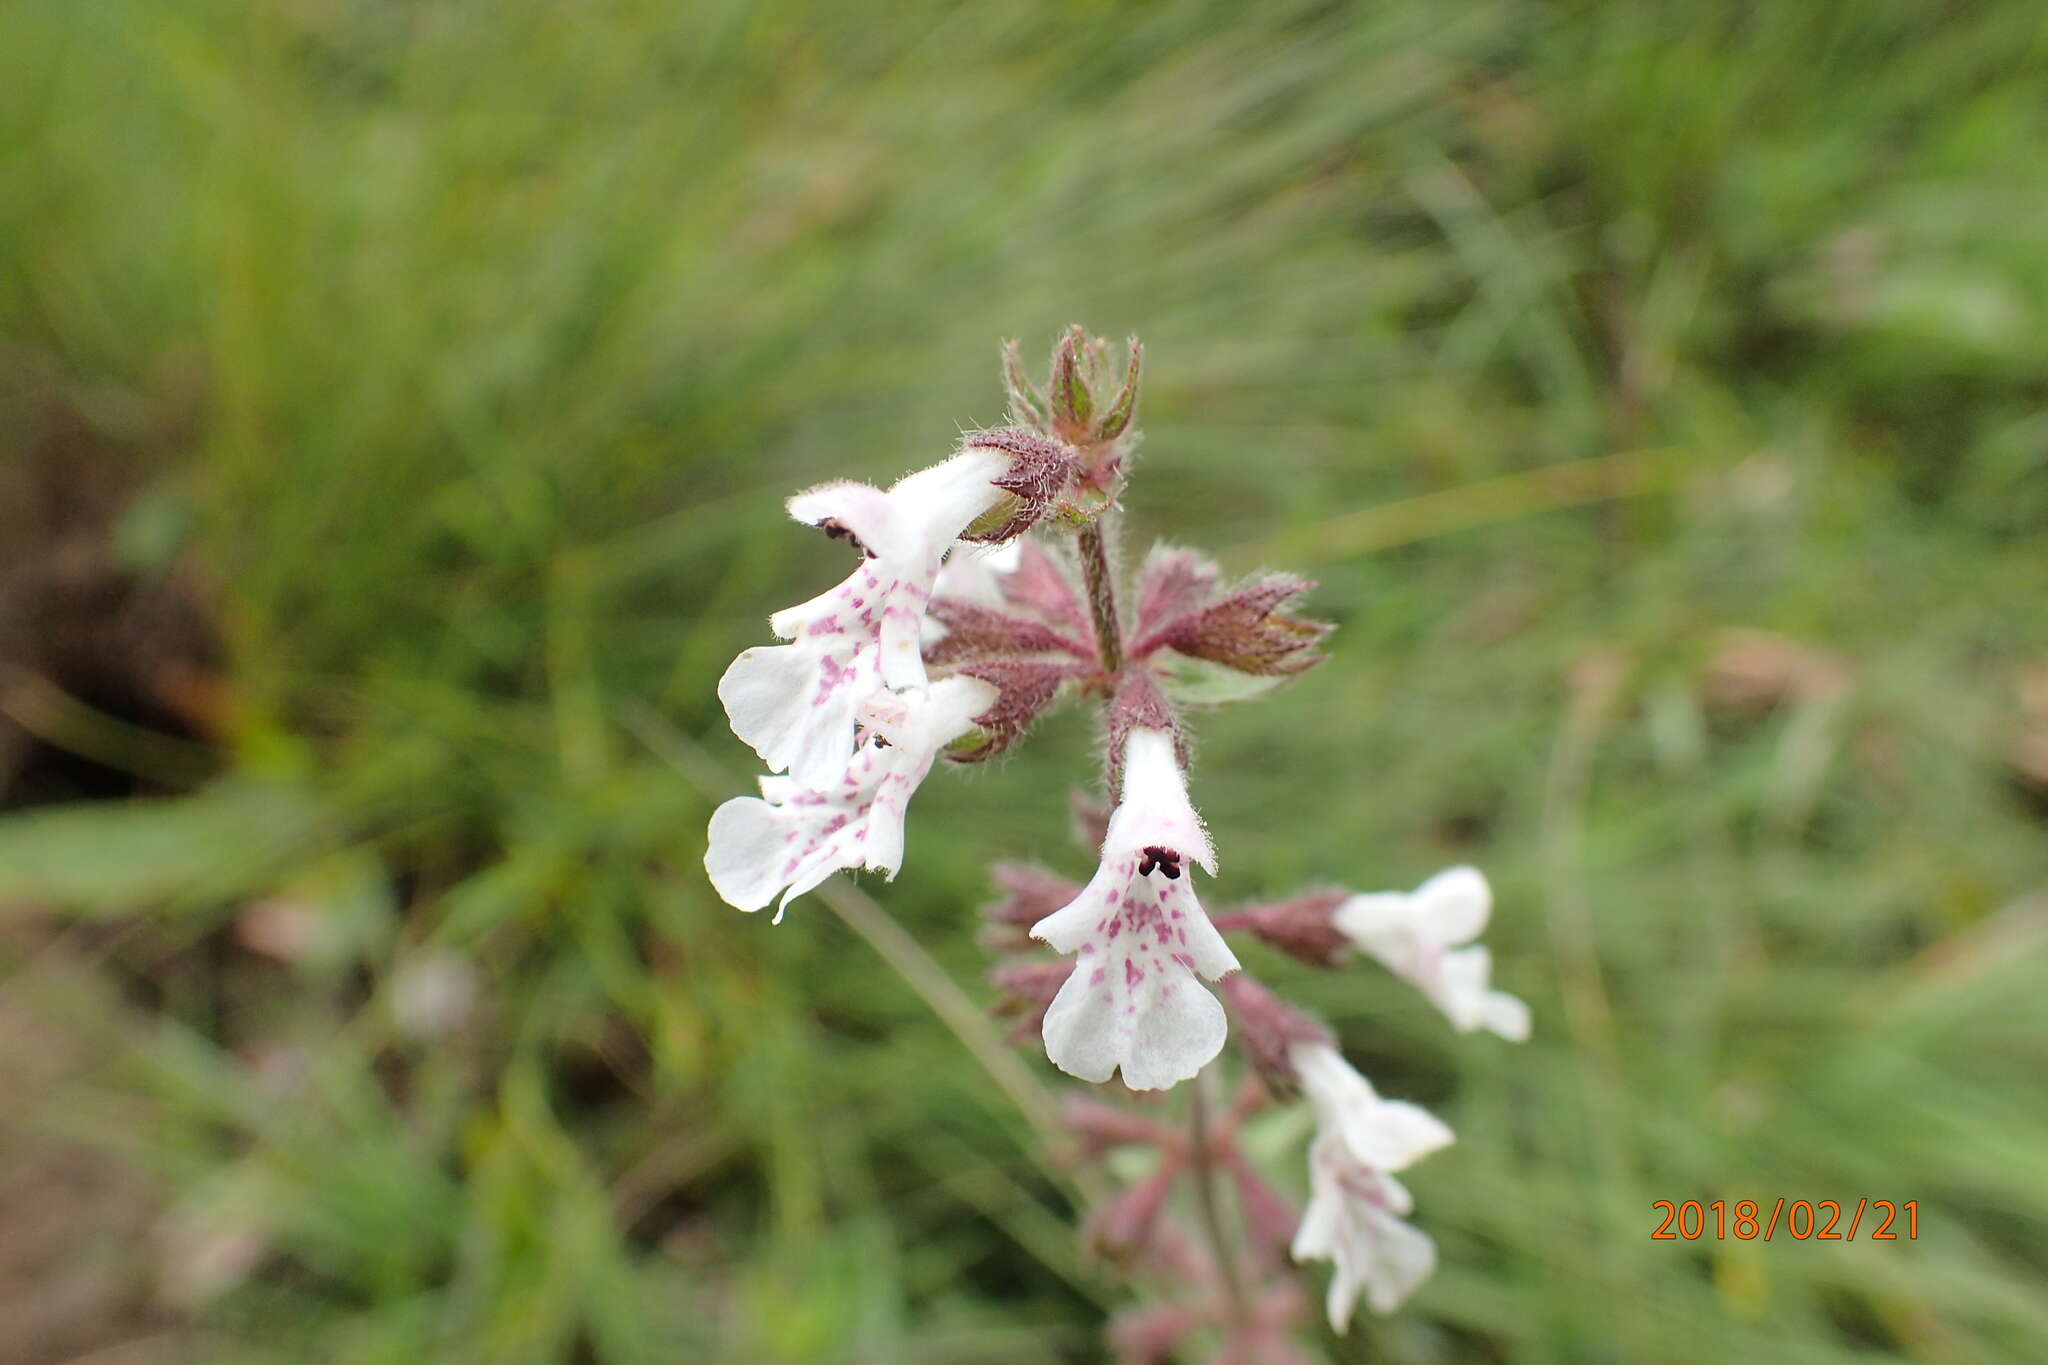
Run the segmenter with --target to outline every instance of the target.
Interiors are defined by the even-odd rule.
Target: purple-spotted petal
[[[815,638],[788,645],[752,647],[740,653],[721,678],[717,689],[735,734],[754,749],[772,771],[788,770],[805,784],[823,786],[844,770],[853,750],[855,719],[861,702],[880,684],[873,646],[846,636],[826,642]]]
[[[1129,1089],[1164,1088],[1194,1075],[1220,1052],[1227,1028],[1223,1007],[1195,980],[1198,975],[1212,980],[1237,969],[1238,960],[1204,913],[1190,883],[1191,870],[1170,878],[1161,869],[1141,873],[1142,855],[1124,854],[1108,858],[1075,900],[1032,926],[1031,935],[1078,959],[1076,969],[1045,1018],[1044,1037],[1049,1058],[1064,1071],[1090,1081],[1103,1081],[1120,1068]]]
[[[1193,1077],[1221,1051],[1227,1027],[1222,1005],[1186,971],[1157,961],[1141,966],[1137,954],[1112,950],[1097,958],[1083,955],[1046,1012],[1042,1030],[1049,1058],[1066,1073],[1091,1082],[1104,1082],[1121,1068],[1124,1085],[1133,1090],[1163,1089]]]
[[[925,692],[869,704],[862,712],[871,729],[844,769],[829,782],[814,786],[792,777],[764,777],[761,797],[738,797],[721,805],[712,817],[705,861],[707,872],[721,897],[742,910],[759,910],[780,892],[784,906],[838,870],[864,867],[892,877],[901,866],[907,805],[943,746],[971,726],[971,718],[994,699],[994,688],[972,679],[945,679]]]

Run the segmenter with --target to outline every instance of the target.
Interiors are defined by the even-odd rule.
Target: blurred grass
[[[1388,887],[1469,858],[1496,878],[1499,976],[1536,1006],[1538,1038],[1521,1051],[1460,1040],[1370,972],[1324,980],[1253,962],[1334,1018],[1381,1087],[1439,1107],[1462,1138],[1412,1182],[1446,1266],[1407,1312],[1331,1349],[1352,1361],[2036,1361],[2048,1346],[2048,1031],[2044,824],[2008,770],[2015,671],[2048,649],[2048,249],[2041,237],[2048,32],[2033,5],[1223,5],[519,4],[24,2],[0,12],[0,398],[12,460],[47,403],[75,409],[144,479],[160,551],[199,565],[232,656],[226,776],[189,796],[23,811],[0,819],[0,900],[16,907],[4,992],[92,1050],[66,1082],[23,1095],[20,1128],[132,1157],[174,1214],[139,1258],[191,1262],[253,1238],[257,1268],[145,1347],[210,1361],[1089,1361],[1112,1289],[1073,1259],[1067,1209],[1024,1121],[907,986],[818,904],[776,929],[717,904],[699,870],[705,817],[751,770],[711,691],[725,661],[831,566],[779,520],[786,491],[837,473],[892,477],[1000,415],[994,343],[1074,322],[1145,336],[1152,372],[1129,528],[1317,574],[1338,657],[1278,700],[1207,721],[1195,790],[1225,854],[1219,902],[1319,879]],[[995,772],[945,775],[918,807],[905,876],[874,894],[962,981],[987,859],[1035,854],[1077,872],[1063,801],[1093,736],[1068,716]],[[1917,1243],[1651,1244],[1656,1198],[1919,1198]],[[1827,652],[1843,683],[1728,703],[1729,627],[1763,628]],[[476,1013],[440,1034],[405,1023],[405,982],[450,959],[478,974]],[[654,714],[727,774],[687,781],[622,716]],[[314,928],[287,965],[249,947],[252,905]],[[204,392],[197,438],[158,417],[183,382]]]

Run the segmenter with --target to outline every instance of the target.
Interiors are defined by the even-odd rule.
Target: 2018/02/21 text
[[[1654,1201],[1652,1209],[1664,1213],[1663,1221],[1651,1232],[1651,1240],[1699,1240],[1703,1238],[1770,1241],[1781,1229],[1794,1240],[1852,1241],[1864,1230],[1870,1240],[1916,1240],[1918,1233],[1918,1200],[1902,1201],[1859,1199],[1849,1213],[1846,1230],[1842,1228],[1844,1205],[1837,1200],[1789,1200],[1779,1197],[1766,1216],[1758,1201]],[[1864,1229],[1866,1213],[1873,1221],[1872,1228]]]

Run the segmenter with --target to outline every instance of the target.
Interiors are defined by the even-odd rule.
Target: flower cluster
[[[1153,1093],[1198,1077],[1186,1130],[1094,1100],[1076,1101],[1068,1121],[1086,1149],[1155,1148],[1153,1171],[1088,1219],[1089,1244],[1130,1264],[1155,1264],[1183,1293],[1119,1321],[1111,1336],[1126,1360],[1165,1360],[1197,1332],[1217,1334],[1221,1360],[1298,1360],[1288,1338],[1303,1303],[1286,1261],[1330,1260],[1329,1319],[1341,1331],[1362,1296],[1377,1312],[1393,1311],[1435,1267],[1434,1242],[1406,1220],[1413,1201],[1394,1175],[1453,1140],[1449,1127],[1414,1104],[1384,1098],[1339,1052],[1333,1032],[1249,977],[1227,935],[1242,935],[1318,968],[1343,968],[1362,953],[1412,985],[1458,1029],[1527,1037],[1528,1008],[1491,985],[1491,954],[1476,941],[1492,910],[1489,885],[1475,869],[1454,867],[1407,894],[1320,890],[1209,915],[1197,886],[1219,872],[1215,843],[1190,798],[1187,708],[1256,696],[1318,665],[1329,626],[1293,614],[1310,582],[1279,574],[1232,582],[1190,549],[1155,548],[1122,592],[1108,532],[1134,449],[1143,350],[1133,341],[1123,364],[1077,326],[1059,339],[1044,386],[1027,379],[1013,342],[1004,354],[1012,425],[967,437],[950,457],[882,489],[843,480],[792,497],[791,517],[845,543],[856,563],[838,586],[769,620],[780,643],[742,651],[718,685],[734,730],[769,767],[759,795],[730,799],[712,815],[705,865],[718,894],[743,911],[789,902],[839,870],[899,871],[909,800],[938,762],[978,763],[1010,748],[1063,696],[1094,698],[1102,709],[1108,805],[1076,808],[1098,864],[1084,885],[1039,868],[1002,863],[994,873],[1007,898],[987,910],[1000,1008],[1018,1016],[1017,1040],[1039,1038],[1053,1064],[1082,1081]],[[1263,1106],[1301,1098],[1314,1116],[1305,1209],[1298,1214],[1248,1159],[1239,1129]],[[1247,1064],[1228,1112],[1209,1115],[1204,1074],[1233,1037]],[[1194,1184],[1207,1238],[1190,1236],[1168,1210],[1175,1190]],[[1227,1237],[1215,1223],[1215,1181],[1232,1181],[1245,1232]]]

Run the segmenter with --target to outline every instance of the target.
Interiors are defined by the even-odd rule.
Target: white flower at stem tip
[[[1353,896],[1334,911],[1333,924],[1347,939],[1422,992],[1462,1032],[1483,1027],[1510,1041],[1525,1041],[1532,1022],[1527,1004],[1510,994],[1491,989],[1491,956],[1486,946],[1469,944],[1484,930],[1492,908],[1491,889],[1482,873],[1470,867],[1454,867],[1432,877],[1411,893],[1389,892]]]
[[[1454,1141],[1454,1134],[1444,1123],[1414,1103],[1381,1098],[1369,1081],[1327,1043],[1303,1041],[1288,1048],[1288,1058],[1316,1116],[1319,1133],[1336,1136],[1360,1163],[1381,1171],[1399,1171]]]
[[[1201,906],[1191,883],[1195,863],[1214,875],[1215,853],[1187,795],[1172,736],[1160,730],[1133,729],[1124,748],[1122,799],[1109,820],[1097,873],[1073,901],[1031,926],[1031,934],[1061,952],[1078,955],[1077,965],[1047,1010],[1042,1032],[1049,1057],[1060,1069],[1085,1081],[1105,1082],[1121,1068],[1124,1085],[1133,1090],[1166,1088],[1196,1075],[1221,1049],[1227,1029],[1223,1007],[1195,978],[1215,979],[1238,969],[1238,961]]]
[[[792,777],[762,777],[762,797],[733,797],[713,812],[704,862],[713,886],[728,903],[745,911],[757,911],[781,893],[776,923],[790,899],[812,889],[837,870],[865,867],[893,878],[902,861],[907,803],[945,745],[972,727],[974,718],[994,704],[998,690],[981,680],[955,676],[910,693],[878,692],[862,707],[863,736],[850,761],[834,781],[821,788],[807,787]]]
[[[1357,1160],[1346,1143],[1335,1133],[1324,1132],[1314,1141],[1309,1154],[1311,1195],[1290,1248],[1295,1260],[1324,1259],[1334,1263],[1325,1307],[1333,1330],[1344,1333],[1362,1293],[1375,1313],[1391,1313],[1435,1270],[1437,1258],[1433,1239],[1402,1219],[1412,1207],[1412,1197],[1396,1179]]]
[[[990,481],[1006,473],[1010,457],[1000,449],[973,448],[900,480],[886,491],[852,481],[829,483],[797,495],[788,502],[791,517],[856,541],[865,557],[851,575],[827,593],[773,615],[770,629],[790,644],[749,648],[737,657],[717,685],[734,733],[756,750],[771,771],[787,771],[803,787],[824,788],[838,781],[853,756],[856,723],[862,703],[882,688],[920,688],[926,684],[920,637],[926,609],[945,552],[960,532],[1005,494]]]

